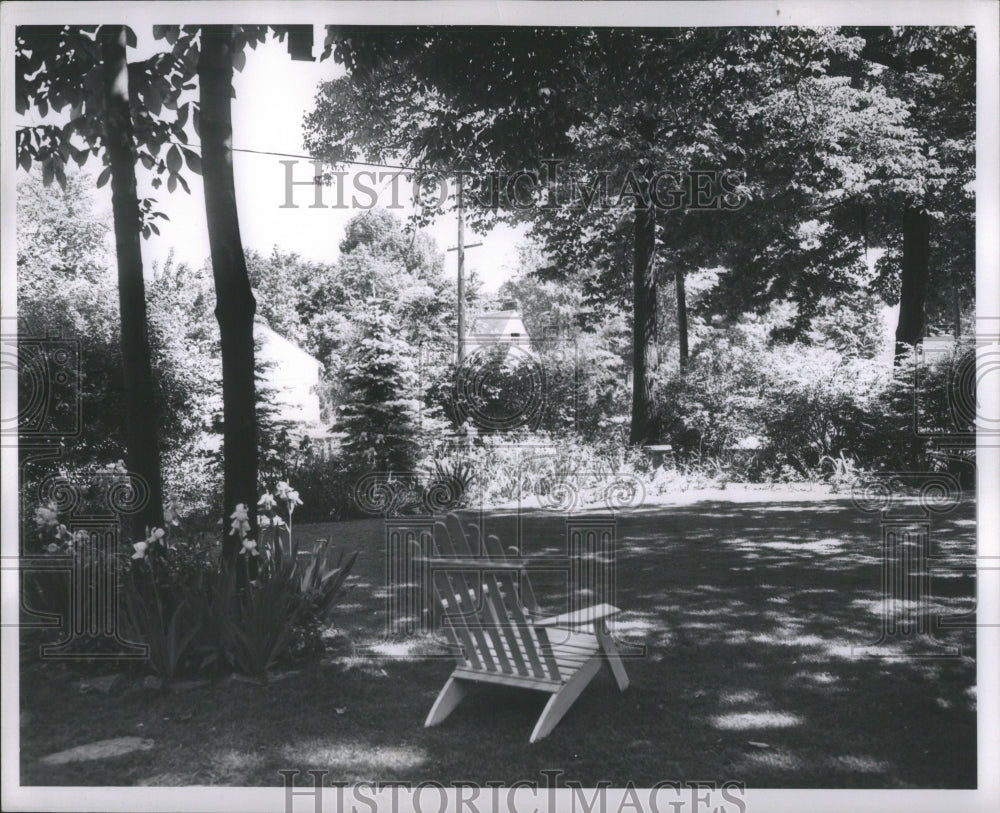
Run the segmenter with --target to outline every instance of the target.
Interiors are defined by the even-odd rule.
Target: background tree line
[[[802,475],[846,447],[859,456],[881,429],[869,420],[867,440],[829,427],[885,407],[878,398],[898,404],[910,350],[930,324],[947,323],[953,336],[968,332],[974,300],[974,36],[971,29],[524,29],[328,27],[323,54],[347,68],[346,76],[324,85],[306,122],[306,147],[332,164],[350,160],[395,161],[444,173],[534,170],[553,157],[584,181],[606,172],[613,190],[633,179],[633,194],[584,211],[567,204],[470,210],[469,219],[481,230],[500,220],[528,223],[530,239],[515,277],[498,296],[520,299],[533,336],[555,323],[586,362],[567,377],[559,359],[541,356],[573,414],[548,428],[601,440],[617,435],[625,421],[631,445],[670,440],[683,452],[722,455],[757,441],[771,451],[756,456],[759,477],[791,465]],[[120,437],[129,469],[148,481],[152,498],[138,525],[162,524],[162,466],[214,409],[221,417],[225,519],[237,502],[254,506],[262,447],[252,328],[255,313],[325,363],[327,417],[347,428],[344,452],[373,467],[411,465],[431,441],[412,439],[441,416],[423,394],[451,373],[443,362],[429,375],[413,368],[421,347],[453,334],[454,301],[434,247],[379,212],[352,221],[335,264],[310,263],[277,249],[269,258],[244,252],[236,215],[231,153],[231,79],[252,49],[270,35],[287,40],[293,57],[302,54],[307,32],[293,26],[156,27],[164,51],[130,65],[125,57],[136,38],[126,27],[20,28],[17,33],[17,108],[55,122],[18,129],[18,165],[84,199],[66,165],[101,160],[97,184],[112,183],[118,316],[104,325],[118,334],[116,358],[104,333],[106,376],[121,363],[120,399],[104,413],[123,432],[96,433],[93,450],[109,451]],[[212,276],[168,263],[147,287],[138,246],[141,236],[158,230],[156,203],[136,196],[136,167],[175,191],[188,171],[204,174]],[[66,261],[43,270],[44,238],[19,255],[19,292],[28,315],[50,296],[71,313],[109,307],[109,286],[87,276],[99,261],[78,254],[102,226],[81,214],[78,235],[62,243]],[[735,212],[660,211],[650,204],[649,179],[661,167],[738,169],[746,205]],[[873,361],[880,305],[898,306],[895,354],[898,380],[886,369],[867,391],[852,364]],[[192,348],[207,353],[209,308],[214,307],[222,375],[184,366]],[[837,353],[794,378],[795,350]],[[780,422],[798,409],[807,411],[808,439]],[[854,405],[833,410],[819,390]],[[819,383],[830,368],[838,375],[825,391]],[[372,429],[401,426],[398,435]]]

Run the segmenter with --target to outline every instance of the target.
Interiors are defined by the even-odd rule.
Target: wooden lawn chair
[[[492,535],[481,541],[478,527],[470,523],[468,536],[457,516],[449,515],[446,522],[436,522],[434,538],[433,578],[436,596],[443,610],[443,630],[457,650],[457,665],[436,699],[425,722],[425,728],[443,722],[467,693],[468,685],[475,681],[527,688],[552,694],[530,736],[531,743],[549,735],[605,661],[622,691],[628,687],[628,678],[614,643],[605,628],[605,620],[621,611],[607,603],[542,619],[527,575],[526,560],[507,557],[499,539]]]

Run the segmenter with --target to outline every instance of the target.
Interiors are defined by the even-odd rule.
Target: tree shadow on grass
[[[123,721],[158,742],[153,751],[115,761],[119,783],[281,785],[280,769],[326,770],[325,781],[542,781],[541,769],[562,770],[561,781],[649,786],[664,780],[736,780],[750,787],[976,787],[975,630],[939,628],[937,616],[955,618],[974,609],[974,573],[955,567],[975,551],[974,503],[965,503],[933,523],[932,595],[925,602],[887,604],[882,593],[882,541],[880,521],[845,500],[811,504],[713,502],[620,514],[617,526],[616,605],[624,610],[613,631],[620,638],[645,647],[644,655],[625,660],[632,685],[620,694],[606,671],[596,678],[548,738],[530,746],[527,739],[547,697],[541,693],[488,686],[477,686],[443,724],[426,730],[422,722],[453,666],[438,636],[385,637],[384,525],[376,521],[312,527],[310,534],[332,533],[364,548],[336,624],[352,641],[333,662],[269,687],[215,686],[187,698],[134,695],[117,699],[95,698],[71,714],[93,740],[122,734]],[[36,757],[75,742],[57,716],[40,710],[21,754],[25,780],[66,784],[108,784],[84,764],[40,771]],[[565,518],[534,511],[522,517],[524,554],[565,552]],[[943,645],[961,648],[962,656],[946,657],[926,636],[896,637],[877,646],[886,618],[924,619]],[[540,573],[533,581],[539,598],[557,613],[566,603],[564,576]],[[516,540],[517,516],[489,516],[487,530],[512,545]]]
[[[933,521],[931,595],[910,602],[888,601],[882,591],[883,550],[880,517],[862,513],[847,499],[817,503],[704,503],[621,514],[617,526],[616,604],[624,610],[613,630],[620,639],[645,646],[645,656],[626,660],[633,686],[620,696],[606,678],[595,682],[551,736],[531,749],[572,778],[653,784],[663,779],[707,776],[765,787],[975,787],[975,630],[941,628],[940,619],[956,619],[974,610],[975,580],[967,565],[976,548],[973,502]],[[483,687],[441,726],[422,734],[435,739],[450,730],[461,743],[509,737],[510,754],[520,753],[545,697],[530,692]],[[538,511],[521,514],[522,539],[517,539],[518,518],[514,513],[487,517],[487,531],[533,555],[565,552],[565,518]],[[533,577],[535,591],[551,613],[566,609],[565,577],[541,573]],[[882,638],[884,624],[906,619],[932,633]],[[534,776],[514,773],[516,758],[506,762],[509,781]],[[446,660],[437,666],[442,684],[451,666]],[[590,740],[601,745],[588,757]]]

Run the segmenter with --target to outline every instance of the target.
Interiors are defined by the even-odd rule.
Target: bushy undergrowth
[[[748,342],[738,345],[723,340],[694,355],[684,376],[663,377],[657,395],[664,440],[672,444],[678,461],[709,463],[733,479],[767,482],[774,481],[843,479],[843,472],[891,470],[932,471],[941,466],[934,438],[946,434],[968,434],[973,427],[955,406],[968,401],[961,365],[968,363],[971,346],[960,343],[929,360],[906,355],[893,367],[891,359],[846,356],[835,350],[797,345],[776,348]]]
[[[397,513],[420,512],[442,507],[441,494],[451,494],[447,507],[505,505],[530,497],[545,498],[560,483],[630,478],[651,495],[744,482],[784,484],[826,483],[842,493],[869,473],[884,471],[933,471],[958,465],[937,453],[935,436],[971,431],[960,407],[971,395],[961,393],[971,346],[959,344],[927,361],[905,356],[894,366],[890,357],[868,358],[800,344],[772,346],[761,339],[738,344],[722,340],[701,346],[683,376],[664,376],[656,393],[663,441],[674,447],[662,462],[627,444],[627,419],[618,414],[593,415],[577,430],[453,431],[419,438],[425,453],[409,470],[388,475],[383,487],[394,494],[375,511],[358,503],[358,490],[368,472],[352,469],[339,455],[306,454],[297,459],[295,474],[310,507],[303,517],[316,521],[368,516],[387,510]]]

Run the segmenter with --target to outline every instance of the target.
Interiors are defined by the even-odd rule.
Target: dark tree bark
[[[686,370],[689,358],[687,310],[685,284],[685,273],[683,267],[678,266],[675,271],[677,314],[679,357],[679,362],[681,374]]]
[[[634,445],[646,444],[655,441],[656,432],[652,415],[652,395],[653,377],[657,364],[656,327],[657,323],[657,294],[654,262],[655,246],[655,208],[637,204],[635,210],[633,280],[633,394],[630,437],[630,443]]]
[[[903,214],[903,241],[899,313],[895,336],[895,361],[897,365],[905,355],[922,337],[925,320],[924,307],[929,274],[930,240],[931,217],[919,208],[907,206]]]
[[[109,163],[118,275],[125,416],[126,463],[131,474],[143,479],[148,498],[144,506],[126,520],[126,532],[136,538],[148,527],[163,527],[163,502],[154,390],[147,327],[147,317],[140,238],[140,213],[136,191],[135,154],[129,96],[125,29],[121,26],[108,26],[101,29],[100,43],[104,77],[103,90],[105,107],[104,135]]]
[[[952,312],[953,328],[956,340],[962,337],[962,328],[961,321],[962,317],[961,302],[961,288],[957,273],[951,275]]]
[[[205,26],[202,30],[198,70],[200,89],[200,131],[206,212],[217,304],[215,310],[220,329],[223,375],[223,441],[224,477],[223,557],[234,557],[240,549],[239,538],[229,533],[230,517],[236,505],[242,503],[247,506],[252,528],[256,528],[257,478],[258,466],[253,325],[256,306],[247,271],[238,221],[232,160],[231,88],[233,75],[231,26]]]

